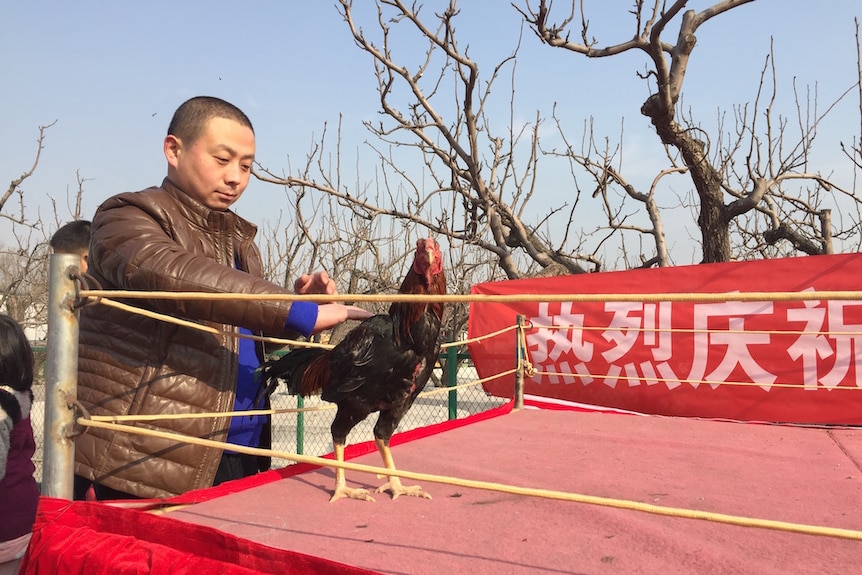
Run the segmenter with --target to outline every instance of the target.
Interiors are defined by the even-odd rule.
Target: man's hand
[[[326,271],[319,271],[312,274],[304,274],[294,282],[294,292],[297,294],[321,294],[332,295],[337,293],[335,281],[331,279]]]
[[[313,332],[314,333],[329,329],[347,320],[363,320],[374,315],[370,312],[354,305],[345,305],[338,303],[319,304],[317,320]],[[325,294],[329,295],[338,294],[335,283],[324,270],[310,274],[304,274],[295,281],[294,288],[296,294]]]
[[[318,307],[318,315],[313,332],[314,334],[324,330],[330,329],[347,320],[356,320],[361,321],[373,316],[371,312],[354,305],[333,304],[323,304]]]

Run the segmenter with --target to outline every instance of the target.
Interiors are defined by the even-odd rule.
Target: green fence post
[[[296,452],[300,455],[304,453],[304,411],[298,411],[297,414],[296,447]],[[304,408],[304,399],[301,395],[297,395],[297,406],[300,410]]]
[[[457,347],[453,345],[447,348],[447,387],[453,387],[457,386],[458,362],[458,358]],[[449,420],[457,419],[457,390],[453,390],[448,393],[448,416]]]
[[[300,455],[304,453],[304,411],[297,411],[296,416],[296,452]],[[302,410],[304,407],[304,399],[301,395],[297,395],[297,406],[298,410]],[[277,358],[282,357],[291,351],[279,350],[272,353],[271,355]]]

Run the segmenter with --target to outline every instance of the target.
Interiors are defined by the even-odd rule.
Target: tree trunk
[[[700,200],[700,211],[698,222],[702,237],[702,263],[725,262],[731,259],[730,227],[723,199],[721,175],[713,168],[706,156],[704,143],[693,136],[691,131],[685,130],[674,121],[672,111],[666,111],[662,105],[659,96],[654,94],[648,98],[641,108],[642,114],[650,118],[662,142],[679,150],[689,170]]]

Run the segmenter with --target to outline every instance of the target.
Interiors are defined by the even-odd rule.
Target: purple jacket
[[[32,531],[40,494],[34,475],[35,467],[32,460],[36,447],[29,415],[14,425],[10,437],[10,448],[8,456],[5,475],[0,483],[0,541],[6,541],[20,537]]]

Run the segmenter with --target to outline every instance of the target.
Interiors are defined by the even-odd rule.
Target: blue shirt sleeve
[[[305,337],[309,337],[312,333],[318,316],[318,305],[312,302],[296,301],[292,304],[285,323],[285,331],[290,331],[299,333]]]

